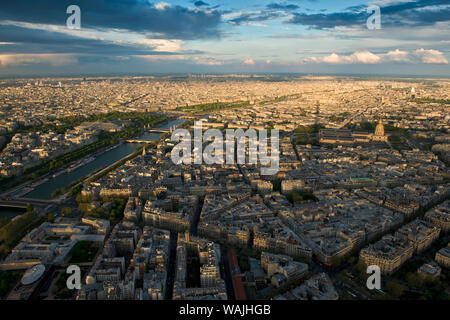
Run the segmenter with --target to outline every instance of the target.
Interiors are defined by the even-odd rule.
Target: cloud
[[[266,21],[275,19],[284,16],[284,14],[280,12],[264,11],[260,11],[262,12],[247,12],[232,14],[228,16],[232,19],[228,20],[231,24],[235,25],[248,24],[256,22],[264,22]]]
[[[184,55],[179,55],[173,54],[175,55],[160,54],[162,55],[135,55],[135,57],[140,58],[151,61],[175,61],[186,60],[186,56]]]
[[[435,50],[426,50],[422,48],[415,51],[416,56],[420,58],[423,63],[428,64],[448,64],[448,61],[444,56],[442,52]]]
[[[295,24],[309,26],[318,29],[332,29],[332,28],[345,26],[347,27],[357,25],[363,25],[369,16],[364,13],[346,12],[340,12],[338,13],[332,13],[326,14],[322,13],[318,14],[296,13],[293,13],[292,17],[288,20],[284,22],[290,24]]]
[[[221,14],[217,9],[203,10],[196,8],[188,8],[177,5],[173,6],[165,2],[160,2],[154,5],[148,1],[136,0],[77,0],[76,4],[81,8],[81,29],[87,28],[98,29],[120,29],[134,32],[158,34],[160,38],[185,40],[192,39],[219,38],[221,34],[219,27],[221,20]],[[64,26],[67,18],[66,9],[73,2],[68,0],[55,1],[47,0],[36,1],[32,0],[16,0],[14,1],[3,1],[1,5],[0,20],[10,20],[41,24]]]
[[[197,7],[206,6],[210,5],[209,4],[203,1],[198,1],[194,2],[194,5]]]
[[[393,51],[390,51],[382,57],[384,61],[403,62],[410,62],[411,60],[408,52],[399,50],[400,49],[397,49]]]
[[[155,62],[175,62],[179,61],[188,63],[189,64],[201,65],[210,66],[221,66],[225,64],[224,62],[215,60],[216,59],[206,56],[198,56],[194,57],[186,55],[178,54],[163,54],[159,55],[137,55],[134,57],[144,59],[148,61]]]
[[[330,55],[322,57],[309,57],[302,60],[302,64],[332,64],[336,65],[355,64],[369,64],[392,63],[392,62],[399,63],[410,63],[441,64],[449,64],[443,53],[436,50],[426,50],[422,48],[410,53],[397,49],[393,51],[390,51],[385,54],[375,54],[369,51],[358,51],[348,55],[341,55],[334,53]]]
[[[180,52],[183,41],[179,40],[161,39],[153,39],[139,38],[137,39],[117,40],[112,43],[118,44],[131,45],[142,45],[151,48],[155,52]]]
[[[416,0],[376,0],[378,1],[373,1],[369,4],[372,5],[376,5],[384,7],[385,6],[395,5],[405,3],[416,2]]]
[[[270,3],[272,4],[268,4],[267,7],[268,9],[281,10],[287,10],[287,11],[291,10],[295,10],[301,8],[297,5],[293,4],[288,4]]]
[[[448,0],[428,0],[406,1],[385,0],[372,3],[381,6],[382,27],[409,27],[434,25],[439,22],[450,21],[450,6]],[[357,26],[365,28],[367,19],[372,15],[366,12],[368,6],[362,5],[350,7],[343,11],[327,13],[315,13],[311,14],[305,13],[293,13],[291,17],[284,23],[303,25],[318,29],[331,29],[339,27],[353,27]]]
[[[243,24],[250,25],[256,22],[263,22],[289,16],[293,10],[299,9],[300,7],[294,4],[288,4],[270,3],[262,10],[249,11],[237,12],[228,12],[221,16],[231,24],[235,25],[239,25]]]
[[[249,58],[250,59],[247,59],[243,61],[243,65],[251,66],[255,65],[255,63],[253,59]]]
[[[212,58],[207,58],[195,57],[194,59],[195,63],[200,65],[215,66],[221,66],[225,64],[223,61],[219,61]]]
[[[155,3],[155,8],[159,10],[165,10],[166,8],[170,8],[171,6],[172,5],[166,2],[160,2],[156,4]]]
[[[114,30],[104,29],[100,31],[86,28],[81,31],[67,29],[66,27],[43,24],[37,24],[9,21],[0,22],[0,39],[12,43],[8,46],[0,47],[1,53],[72,53],[87,54],[120,55],[146,54],[167,52],[170,53],[182,51],[183,40],[150,38],[138,33],[115,29]]]
[[[4,67],[42,63],[49,64],[53,66],[59,66],[63,65],[76,63],[77,61],[76,57],[72,55],[68,54],[0,54],[0,66]]]
[[[254,25],[255,22],[263,22],[280,18],[287,17],[291,12],[300,8],[297,4],[275,3],[269,3],[261,10],[248,11],[236,12],[231,11],[224,13],[222,17],[226,20],[231,24],[235,25],[239,25],[243,24],[248,25]]]
[[[315,63],[338,64],[375,64],[380,62],[381,58],[378,56],[368,51],[358,51],[348,56],[344,56],[333,53],[331,55],[321,58],[313,57],[304,59],[302,63]]]

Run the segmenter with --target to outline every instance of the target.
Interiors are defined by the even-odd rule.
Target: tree
[[[409,286],[414,287],[420,287],[423,285],[423,281],[422,277],[418,274],[416,273],[410,272],[406,274],[406,281],[407,281]]]
[[[81,184],[75,187],[70,190],[70,196],[74,196],[79,194],[80,193],[82,189],[82,185]]]
[[[398,283],[392,281],[387,283],[386,288],[387,291],[392,297],[399,298],[403,295],[405,289],[404,286]]]
[[[354,265],[356,261],[356,257],[352,256],[348,259],[349,264]]]
[[[27,206],[26,211],[28,212],[32,212],[34,210],[34,206],[32,204],[28,203]]]
[[[72,209],[69,207],[63,207],[61,210],[61,212],[63,216],[67,216],[71,214],[72,213]]]
[[[51,194],[52,198],[58,197],[58,196],[62,194],[62,190],[61,189],[58,189],[54,190]]]
[[[5,245],[7,244],[1,244],[0,247],[0,259],[4,257],[8,254],[9,250],[9,248]]]
[[[331,260],[331,265],[336,268],[340,266],[342,262],[342,258],[340,257],[334,256]]]
[[[6,295],[12,288],[20,278],[22,272],[18,271],[5,271],[0,274],[0,299],[6,296]]]
[[[273,184],[273,190],[276,191],[281,191],[281,181],[282,180],[278,179],[274,181]]]
[[[24,214],[11,221],[6,225],[0,229],[0,243],[9,243],[15,240],[34,220],[37,216],[32,212],[28,212]]]
[[[354,265],[354,270],[358,272],[361,279],[365,280],[367,279],[369,275],[367,273],[367,267],[365,263],[360,259],[356,265]]]
[[[10,221],[6,218],[0,218],[0,228],[8,224],[9,222]]]
[[[53,213],[49,213],[48,212],[47,217],[48,222],[52,222],[50,223],[54,222],[54,217]]]

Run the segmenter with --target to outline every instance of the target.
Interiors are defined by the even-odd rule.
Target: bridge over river
[[[11,198],[3,199],[5,198],[1,199],[0,200],[0,207],[15,208],[17,208],[26,209],[28,204],[30,204],[34,206],[35,207],[45,208],[50,205],[55,203],[56,205],[57,201],[53,200],[31,199],[33,198]]]
[[[147,129],[144,131],[151,133],[169,133],[172,131],[169,129]]]

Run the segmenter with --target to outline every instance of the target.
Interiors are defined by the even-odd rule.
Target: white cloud
[[[152,48],[153,51],[160,52],[179,52],[184,41],[179,40],[159,39],[135,38],[134,39],[118,40],[113,42],[118,44],[133,45],[141,45],[147,47]]]
[[[369,4],[374,5],[376,5],[384,7],[385,6],[389,6],[403,4],[412,2],[416,2],[416,0],[380,0],[376,1],[373,1]]]
[[[70,54],[0,54],[0,66],[6,67],[7,66],[13,66],[30,64],[37,63],[47,63],[53,66],[58,66],[75,63],[77,60],[75,56]]]
[[[408,52],[399,50],[399,49],[394,50],[396,51],[389,51],[387,54],[383,55],[382,54],[383,58],[384,61],[403,62],[409,62],[412,60],[411,59]]]
[[[231,20],[244,15],[249,15],[261,13],[258,11],[235,11],[237,12],[226,13],[222,15],[222,18],[225,20]]]
[[[163,62],[169,62],[180,61],[188,63],[191,63],[199,65],[216,66],[221,66],[225,64],[225,63],[214,59],[210,57],[193,57],[180,54],[174,54],[170,55],[164,54],[158,55],[135,55],[135,57],[144,59],[149,61],[156,62],[156,61]]]
[[[379,63],[381,59],[379,56],[372,53],[368,51],[363,51],[361,52],[355,52],[351,57],[353,61],[356,61],[356,63],[370,64],[374,64]]]
[[[250,65],[248,66],[252,65],[256,65],[255,64],[254,60],[249,58],[249,59],[244,60],[243,63],[245,65]]]
[[[156,4],[155,3],[155,8],[159,10],[166,10],[164,9],[169,8],[172,6],[169,3],[165,2],[160,2]]]
[[[213,66],[220,66],[224,65],[224,62],[215,60],[216,59],[208,58],[200,58],[196,57],[194,60],[196,64],[202,65]]]
[[[171,55],[160,54],[156,55],[135,55],[135,57],[142,58],[151,61],[175,61],[186,60],[186,56],[184,55]]]
[[[15,21],[8,21],[4,20],[0,21],[0,25],[15,26],[29,29],[55,32],[80,38],[110,42],[117,44],[133,46],[137,45],[146,47],[159,52],[178,52],[184,43],[182,40],[156,38],[157,34],[143,34],[122,29],[109,29],[105,28],[100,30],[96,29],[92,29],[84,27],[80,30],[73,30],[69,29],[65,26],[61,25],[39,24]],[[155,38],[148,38],[151,36],[155,36]]]
[[[348,57],[342,57],[334,53],[330,55],[323,58],[322,61],[322,62],[330,64],[337,64],[344,63],[344,60]]]
[[[415,55],[419,58],[420,58],[423,63],[428,64],[448,64],[448,61],[443,54],[443,53],[437,50],[429,49],[431,50],[426,50],[422,48],[415,51]]]
[[[448,64],[448,61],[445,57],[442,52],[435,50],[426,50],[422,48],[411,53],[397,49],[393,51],[390,51],[384,54],[375,54],[368,51],[358,51],[350,55],[339,55],[335,53],[324,57],[309,57],[302,60],[303,64],[311,63],[340,64],[374,64],[394,62],[399,63],[414,63],[437,64]]]
[[[268,25],[263,23],[255,22],[250,22],[246,23],[246,25],[256,27],[267,27]]]
[[[359,51],[349,55],[345,56],[334,53],[328,56],[322,58],[312,57],[304,59],[302,63],[315,63],[338,64],[375,64],[381,62],[381,57],[368,51]]]

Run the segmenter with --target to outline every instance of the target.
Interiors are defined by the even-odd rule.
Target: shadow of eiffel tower
[[[318,128],[320,124],[320,104],[318,100],[315,105],[316,108],[315,113],[315,127]]]

